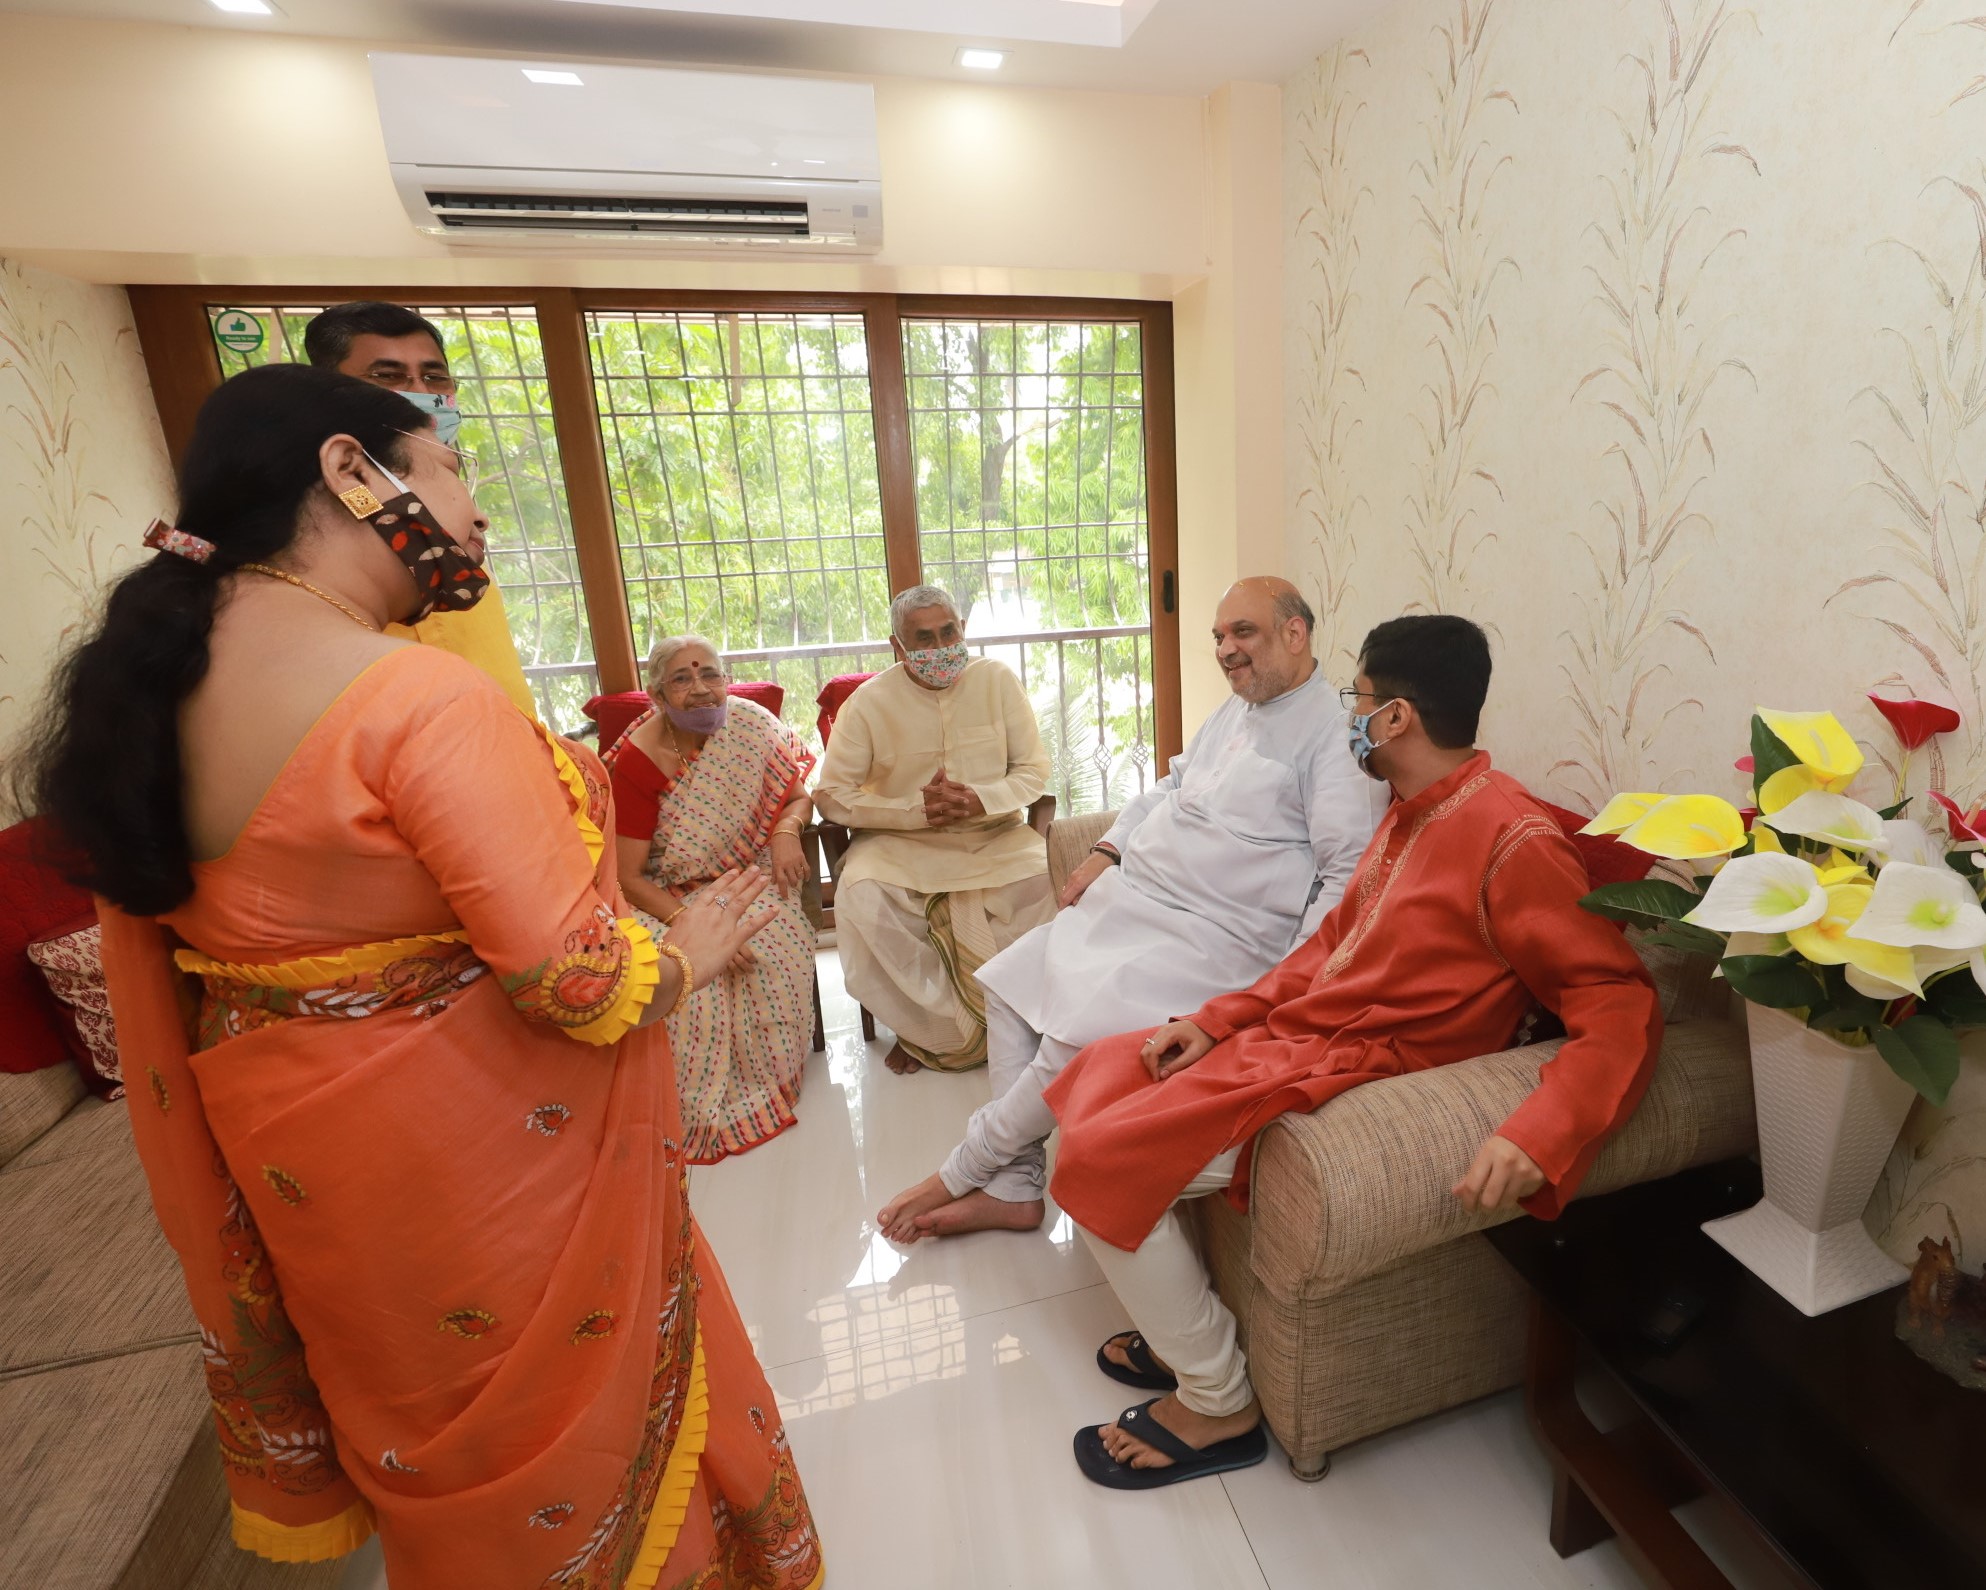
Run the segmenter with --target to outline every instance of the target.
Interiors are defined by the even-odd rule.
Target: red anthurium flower
[[[1969,814],[1942,792],[1932,791],[1929,796],[1946,812],[1953,841],[1960,843],[1978,841],[1986,843],[1986,806]]]
[[[1890,700],[1873,695],[1868,698],[1887,720],[1905,751],[1917,750],[1936,735],[1952,731],[1960,727],[1961,717],[1955,710],[1937,703],[1912,698]]]
[[[1756,820],[1760,814],[1758,808],[1754,807],[1739,808],[1739,815],[1746,833],[1750,833]]]
[[[1752,774],[1755,770],[1755,760],[1753,756],[1747,755],[1736,760],[1733,765],[1736,770],[1747,775]]]

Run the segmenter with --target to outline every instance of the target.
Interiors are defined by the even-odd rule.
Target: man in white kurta
[[[857,832],[835,885],[836,931],[847,991],[897,1035],[890,1069],[966,1069],[986,1059],[985,1005],[975,971],[1054,913],[1043,838],[1026,822],[1027,807],[1043,793],[1051,767],[1028,699],[1013,671],[997,660],[965,656],[962,623],[950,596],[934,587],[918,587],[893,603],[894,637],[901,661],[857,688],[836,717],[814,799],[820,814]]]
[[[1258,577],[1233,586],[1216,611],[1216,652],[1232,692],[1156,785],[1125,805],[1090,859],[1071,877],[1060,914],[984,966],[991,1094],[938,1174],[901,1195],[878,1215],[882,1229],[896,1241],[991,1227],[1030,1229],[1042,1219],[1046,1137],[1055,1124],[1041,1093],[1077,1052],[1098,1039],[1158,1023],[1221,993],[1248,986],[1309,936],[1337,902],[1385,809],[1386,791],[1359,770],[1349,751],[1346,715],[1335,689],[1311,656],[1311,610],[1288,582]]]

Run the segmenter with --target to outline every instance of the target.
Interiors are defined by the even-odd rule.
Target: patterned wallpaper
[[[1370,624],[1404,610],[1459,610],[1492,629],[1499,663],[1484,743],[1540,792],[1590,810],[1613,789],[1702,789],[1735,796],[1752,705],[1835,708],[1880,759],[1894,751],[1864,692],[1910,693],[1954,704],[1966,725],[1909,772],[1974,804],[1986,793],[1986,23],[1975,0],[1753,0],[1400,0],[1285,86],[1289,567],[1321,611],[1321,652],[1340,672]],[[1894,1253],[1913,1258],[1917,1236],[1956,1233],[1971,1271],[1986,1262],[1986,1041],[1979,1041],[1946,1111],[1913,1114],[1868,1218]],[[1891,774],[1874,766],[1868,792],[1887,797]]]
[[[103,582],[139,554],[138,536],[151,517],[170,514],[174,494],[170,468],[125,294],[0,259],[0,748],[22,729],[56,653],[78,623],[87,620]]]

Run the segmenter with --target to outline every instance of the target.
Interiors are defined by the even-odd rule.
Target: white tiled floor
[[[1128,1321],[1081,1243],[1055,1209],[1038,1234],[989,1233],[898,1250],[875,1233],[873,1213],[890,1195],[934,1168],[986,1091],[985,1074],[892,1076],[881,1063],[890,1039],[866,1047],[831,950],[821,957],[830,1051],[811,1060],[797,1126],[759,1150],[692,1174],[692,1203],[723,1266],[781,1405],[828,1556],[830,1590],[1483,1590],[1632,1590],[1640,1582],[1611,1543],[1562,1562],[1545,1540],[1549,1476],[1513,1392],[1395,1431],[1339,1453],[1325,1482],[1306,1486],[1290,1474],[1279,1452],[1252,1470],[1140,1496],[1106,1492],[1081,1480],[1068,1447],[1079,1422],[1106,1419],[1136,1396],[1095,1371],[1095,1345]],[[1684,1516],[1740,1586],[1774,1581],[1723,1517],[1706,1510]],[[351,1562],[343,1590],[385,1590],[375,1544]]]

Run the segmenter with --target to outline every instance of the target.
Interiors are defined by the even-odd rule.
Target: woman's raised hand
[[[743,951],[749,939],[772,921],[776,908],[769,904],[755,910],[751,908],[771,882],[763,872],[754,868],[729,870],[704,889],[674,917],[664,936],[684,952],[694,969],[694,987],[701,989],[726,971]]]

